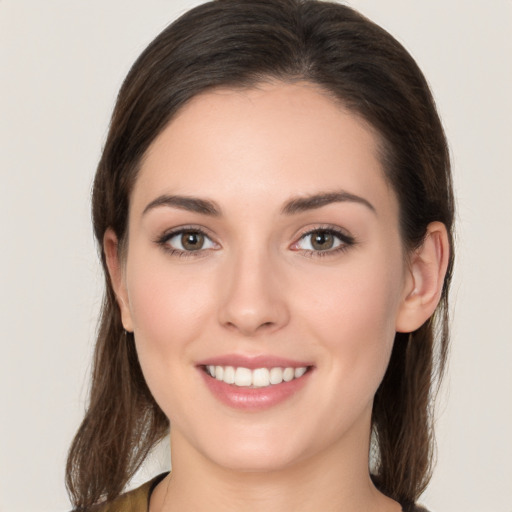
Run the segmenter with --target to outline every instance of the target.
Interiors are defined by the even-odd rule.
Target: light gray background
[[[0,280],[1,349],[0,368],[0,504],[1,512],[64,511],[69,508],[63,484],[65,454],[83,413],[97,311],[100,303],[101,282],[89,220],[89,196],[91,183],[117,90],[134,59],[168,22],[196,3],[190,0],[0,0],[0,215],[1,219]],[[509,323],[512,315],[512,130],[512,1],[506,0],[355,0],[349,3],[390,31],[410,50],[431,82],[451,145],[458,205],[457,269],[452,295],[454,304],[453,341],[450,370],[442,397],[438,423],[439,461],[434,478],[422,501],[434,512],[512,512],[512,337]],[[164,450],[137,479],[143,480],[167,458]]]

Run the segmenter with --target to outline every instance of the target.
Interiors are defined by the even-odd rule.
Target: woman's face
[[[257,471],[289,467],[306,458],[367,451],[373,398],[386,369],[404,299],[412,286],[399,233],[397,198],[385,179],[379,160],[376,135],[357,117],[344,110],[318,88],[308,83],[290,84],[274,83],[247,90],[218,90],[196,97],[176,116],[151,146],[142,164],[131,198],[127,252],[118,293],[126,329],[133,330],[140,362],[152,394],[171,422],[173,447],[228,468]]]

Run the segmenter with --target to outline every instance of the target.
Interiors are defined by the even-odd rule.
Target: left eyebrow
[[[304,197],[300,197],[294,198],[287,202],[282,209],[282,214],[291,215],[310,210],[317,209],[330,204],[338,202],[351,202],[361,204],[370,209],[373,213],[377,214],[375,207],[367,200],[354,194],[344,191],[338,191],[334,192],[330,192],[320,193]]]

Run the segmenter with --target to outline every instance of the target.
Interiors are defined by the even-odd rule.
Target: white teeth
[[[294,369],[289,367],[288,367],[284,369],[283,374],[283,379],[286,383],[287,382],[291,381],[294,377]]]
[[[289,382],[294,379],[302,377],[307,372],[307,367],[299,367],[295,368],[291,367],[281,368],[282,367],[260,368],[252,370],[244,367],[235,368],[231,366],[217,366],[209,365],[205,368],[209,374],[216,379],[223,382],[241,387],[252,387],[259,388],[279,384],[283,382]]]
[[[225,367],[224,372],[223,381],[229,384],[233,384],[235,381],[235,369],[231,366],[227,366],[229,367]]]
[[[240,367],[236,369],[235,374],[235,380],[234,384],[237,386],[251,386],[252,384],[252,372],[251,370],[247,368]]]
[[[307,369],[306,367],[298,367],[300,368],[295,368],[294,375],[295,378],[298,378],[305,374],[305,373]]]
[[[280,384],[283,380],[283,372],[282,368],[278,367],[277,367],[270,369],[269,376],[270,384]]]
[[[270,382],[270,371],[266,368],[260,368],[252,371],[252,383],[254,387],[264,387],[269,386]]]

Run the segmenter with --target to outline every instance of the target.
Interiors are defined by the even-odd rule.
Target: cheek
[[[310,282],[308,303],[302,306],[300,315],[304,320],[305,327],[316,341],[320,353],[327,355],[325,362],[330,368],[333,382],[345,384],[348,389],[359,389],[371,398],[376,390],[386,370],[393,344],[395,333],[395,320],[401,298],[401,264],[388,264],[351,266],[346,272],[343,268],[331,273],[323,279],[318,275]],[[304,295],[305,291],[297,291],[296,296]],[[318,285],[323,282],[324,288]]]
[[[201,337],[210,301],[211,287],[207,281],[192,279],[191,272],[192,266],[185,266],[178,272],[160,255],[133,255],[132,261],[128,262],[127,282],[129,303],[133,324],[138,357],[148,385],[158,402],[162,404],[170,401],[169,391],[185,378],[190,378],[184,372],[191,367],[191,348],[194,342]]]
[[[128,261],[127,283],[130,309],[132,317],[137,351],[143,374],[154,398],[169,419],[176,417],[187,417],[182,404],[190,404],[194,402],[190,387],[182,385],[197,377],[191,364],[193,343],[204,336],[205,316],[211,308],[211,284],[206,280],[193,279],[185,264],[179,272],[174,269],[160,256],[133,254],[132,261]],[[176,389],[180,390],[179,394],[174,393]]]
[[[200,321],[209,301],[210,287],[207,281],[194,279],[187,267],[176,270],[161,256],[143,258],[135,255],[128,269],[128,297],[135,330],[153,343],[163,342],[166,346],[171,345],[173,341],[193,336],[194,330],[202,325]]]

